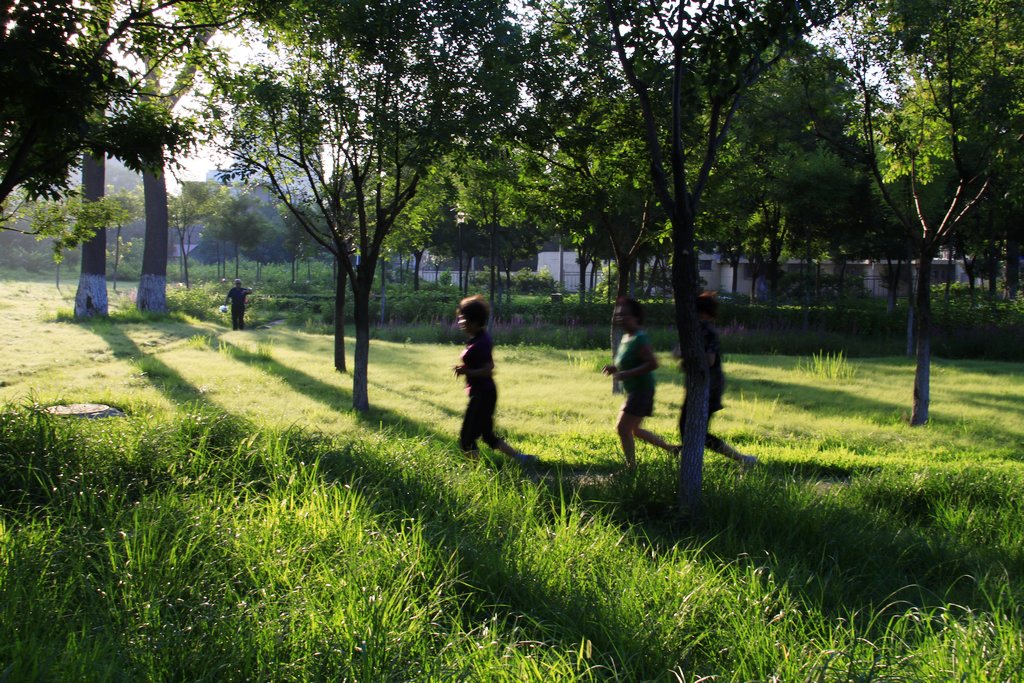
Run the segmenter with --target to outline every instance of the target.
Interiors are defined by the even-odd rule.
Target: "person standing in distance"
[[[225,303],[229,303],[231,307],[232,330],[244,330],[244,317],[247,297],[252,291],[252,289],[242,287],[242,281],[239,279],[234,279],[234,288],[231,288],[227,294]]]
[[[489,306],[482,296],[477,295],[463,299],[456,310],[458,326],[468,338],[465,349],[460,357],[460,364],[453,367],[454,376],[466,378],[466,388],[469,398],[460,433],[460,446],[464,454],[471,457],[478,457],[477,440],[482,438],[487,445],[523,465],[534,464],[538,457],[517,451],[494,433],[494,415],[497,399],[496,385],[493,379],[493,341],[486,329],[489,318]]]
[[[627,395],[626,399],[620,410],[616,426],[622,447],[627,470],[632,470],[636,467],[635,454],[635,442],[636,438],[674,453],[678,447],[670,444],[655,434],[640,427],[644,418],[653,415],[655,388],[654,370],[659,366],[646,332],[643,328],[644,312],[639,302],[629,297],[620,297],[616,302],[612,321],[625,332],[617,350],[614,364],[606,365],[602,372],[621,382]]]

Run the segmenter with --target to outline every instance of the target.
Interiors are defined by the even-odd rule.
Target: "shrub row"
[[[723,298],[718,322],[729,350],[753,353],[804,354],[821,350],[857,356],[903,353],[906,344],[907,318],[905,302],[890,314],[883,300],[856,300],[829,306],[770,305]],[[936,291],[933,307],[934,323],[933,352],[942,357],[1024,360],[1024,305],[1020,302],[994,301],[957,291],[947,301],[943,291]],[[559,301],[550,296],[514,296],[494,303],[495,325],[503,334],[503,343],[527,343],[576,348],[602,348],[607,344],[613,304],[606,302],[580,302],[572,296]],[[460,339],[452,324],[460,292],[456,287],[424,283],[419,291],[392,284],[383,299],[375,292],[370,307],[376,337],[398,341],[451,341]],[[333,330],[335,311],[333,292],[315,293],[306,288],[257,287],[252,299],[251,323],[283,318],[294,326],[327,333]],[[188,288],[168,287],[168,307],[199,319],[220,319],[217,309],[227,291],[222,283],[205,283]],[[650,301],[645,304],[648,328],[672,336],[675,318],[674,304],[667,301]],[[351,295],[346,302],[346,320],[352,321]],[[380,309],[383,300],[385,314],[381,325]]]

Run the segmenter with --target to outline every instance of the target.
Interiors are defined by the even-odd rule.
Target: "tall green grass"
[[[856,375],[856,366],[850,363],[844,353],[840,351],[834,354],[822,351],[813,355],[809,361],[801,361],[799,367],[806,373],[817,378],[831,380],[850,380]]]
[[[0,421],[0,484],[4,501],[0,542],[0,661],[9,680],[624,680],[801,680],[1013,680],[1024,664],[1020,604],[1023,566],[1020,470],[963,469],[862,472],[822,488],[822,479],[770,467],[741,478],[723,463],[708,461],[707,516],[696,526],[678,527],[672,519],[671,461],[651,459],[636,477],[595,476],[580,484],[566,469],[497,467],[462,460],[448,440],[386,432],[354,440],[292,429],[263,428],[199,407],[168,421],[138,417],[94,422],[53,417],[36,408],[7,405]]]
[[[1024,377],[1014,363],[936,361],[933,366],[931,423],[923,429],[906,425],[914,366],[902,357],[859,359],[850,377],[828,382],[801,358],[726,354],[726,409],[714,415],[712,430],[763,463],[746,475],[710,452],[705,463],[705,514],[683,526],[675,508],[677,465],[667,453],[641,445],[638,472],[625,476],[613,423],[620,401],[600,373],[607,351],[512,345],[497,334],[498,427],[512,444],[541,455],[541,465],[524,470],[493,454],[471,463],[457,453],[456,437],[466,398],[461,383],[450,376],[460,345],[373,341],[369,376],[371,411],[350,411],[351,376],[333,371],[331,338],[287,329],[228,331],[214,323],[180,319],[67,324],[53,320],[52,303],[26,289],[23,305],[1,304],[11,325],[0,370],[0,680],[448,680],[1016,681],[1022,670],[1022,486]],[[682,376],[667,362],[658,371],[657,409],[644,426],[670,437],[682,402]],[[49,415],[44,405],[82,400],[119,406],[129,417],[91,421]]]

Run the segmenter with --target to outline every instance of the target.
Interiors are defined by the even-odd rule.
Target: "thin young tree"
[[[606,29],[629,88],[639,103],[655,196],[668,219],[672,233],[672,276],[675,306],[689,408],[680,415],[680,436],[685,435],[680,464],[678,496],[682,512],[697,513],[701,498],[709,384],[708,360],[703,352],[695,299],[700,290],[698,254],[695,236],[700,203],[718,153],[748,88],[815,23],[830,18],[831,3],[802,3],[795,0],[721,0],[714,2],[671,2],[639,5],[619,0],[602,1]]]
[[[903,229],[917,262],[914,286],[913,331],[916,364],[910,425],[924,425],[929,419],[932,321],[931,304],[934,259],[955,229],[964,222],[990,189],[994,152],[1008,134],[1003,125],[1014,102],[982,59],[991,48],[1009,40],[1003,28],[1020,11],[1017,4],[1001,2],[981,3],[965,0],[937,3],[926,0],[892,0],[868,8],[851,19],[836,36],[838,48],[849,64],[851,79],[862,101],[859,130],[864,160],[884,200]]]
[[[369,307],[376,269],[385,241],[408,202],[415,194],[423,172],[460,140],[485,137],[516,97],[514,77],[507,72],[507,52],[516,37],[506,4],[492,0],[465,3],[449,0],[343,3],[322,0],[281,12],[278,3],[252,3],[268,34],[267,51],[274,59],[221,77],[214,112],[219,115],[238,177],[259,176],[299,219],[308,233],[340,263],[337,292],[343,296],[346,279],[352,288],[356,338],[352,402],[356,411],[368,411]],[[335,336],[335,359],[344,340]]]
[[[225,199],[223,186],[209,182],[185,181],[181,183],[179,193],[168,198],[168,212],[169,224],[174,230],[178,245],[181,277],[186,287],[190,288],[189,263],[189,253],[201,228],[217,214],[219,204]]]

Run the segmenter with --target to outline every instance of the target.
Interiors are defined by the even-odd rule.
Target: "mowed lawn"
[[[599,371],[608,353],[497,344],[498,424],[511,443],[542,458],[533,469],[510,466],[499,458],[464,459],[455,445],[466,394],[450,371],[461,349],[456,329],[448,346],[372,342],[368,414],[351,411],[351,376],[333,371],[333,339],[277,326],[234,332],[222,323],[183,319],[67,322],[73,287],[60,294],[48,283],[0,282],[0,312],[5,346],[0,369],[0,625],[0,680],[311,680],[1018,681],[1024,674],[1024,369],[1020,364],[934,360],[930,425],[908,427],[914,367],[906,357],[847,360],[841,380],[816,370],[810,357],[727,355],[727,405],[711,429],[762,462],[746,475],[712,453],[707,454],[704,515],[681,523],[674,507],[676,464],[668,454],[641,445],[637,474],[624,475],[613,422],[621,401]],[[659,348],[657,413],[645,425],[673,440],[683,379]],[[38,405],[103,402],[126,411],[127,419],[89,421],[40,415]]]
[[[62,297],[51,284],[7,282],[0,285],[0,305],[5,349],[0,365],[0,401],[52,403],[100,402],[136,413],[163,413],[191,403],[204,404],[267,426],[298,426],[335,435],[399,427],[455,440],[466,400],[462,383],[450,372],[461,350],[459,331],[452,329],[452,345],[371,343],[369,376],[370,414],[357,416],[351,409],[351,376],[333,370],[333,338],[290,330],[284,325],[234,332],[221,323],[164,320],[157,323],[56,322],[56,311],[73,306],[73,289],[66,285]],[[714,417],[712,429],[768,463],[812,461],[836,465],[900,462],[1014,464],[1024,462],[1024,366],[1014,363],[934,360],[932,371],[931,423],[923,428],[909,428],[914,362],[906,357],[847,361],[854,373],[851,379],[830,379],[811,372],[811,359],[780,356],[729,355],[726,359],[727,386],[726,409]],[[495,356],[499,389],[498,424],[509,440],[545,458],[575,464],[616,460],[619,451],[612,427],[621,400],[600,373],[608,352],[502,346],[499,336]],[[661,349],[656,413],[645,425],[673,440],[683,394],[682,377],[666,349]],[[352,338],[347,339],[349,369],[354,365]]]

